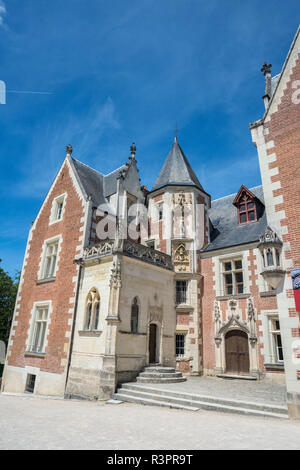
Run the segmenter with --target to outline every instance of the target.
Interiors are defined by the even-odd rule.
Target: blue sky
[[[256,151],[251,141],[248,123],[262,117],[263,107],[264,78],[260,70],[265,59],[273,64],[273,74],[279,73],[300,20],[300,2],[296,0],[251,0],[111,0],[0,0],[0,77],[7,85],[7,104],[0,106],[0,257],[4,268],[12,274],[21,267],[29,228],[65,155],[65,145],[72,143],[74,157],[107,174],[127,161],[131,142],[136,141],[138,163],[142,183],[151,188],[173,141],[176,122],[180,130],[179,141],[206,191],[215,198],[236,192],[242,183],[249,187],[261,184]]]

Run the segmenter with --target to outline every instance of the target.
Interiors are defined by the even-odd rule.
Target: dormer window
[[[256,199],[255,195],[251,193],[252,192],[242,185],[233,203],[237,207],[238,211],[238,220],[239,224],[245,224],[251,222],[257,221],[257,208]]]

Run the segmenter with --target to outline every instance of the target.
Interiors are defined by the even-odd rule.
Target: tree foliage
[[[17,292],[20,274],[18,273],[13,280],[0,266],[0,341],[4,341],[7,345],[9,337],[11,324]],[[2,261],[0,258],[0,263]]]

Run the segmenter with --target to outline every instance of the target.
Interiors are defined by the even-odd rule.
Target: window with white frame
[[[157,219],[158,221],[163,220],[163,203],[161,202],[156,205],[157,213]]]
[[[242,294],[244,291],[244,285],[243,264],[242,259],[235,259],[231,260],[227,260],[222,262],[222,271],[224,291],[224,295],[233,295]]]
[[[50,241],[46,243],[45,253],[43,263],[43,267],[42,272],[41,279],[46,279],[55,277],[56,270],[57,258],[59,244],[59,240],[57,239],[55,240],[50,242]]]
[[[35,308],[34,319],[32,327],[30,340],[29,351],[32,352],[43,353],[45,348],[46,331],[47,327],[49,311],[49,305],[40,305]]]
[[[176,357],[183,357],[185,354],[185,336],[187,336],[183,333],[176,333]]]
[[[273,317],[269,318],[269,329],[271,341],[271,354],[272,362],[279,363],[284,361],[283,354],[282,342],[280,330],[280,325],[279,318],[277,317]]]
[[[58,222],[58,221],[62,220],[63,214],[64,205],[65,199],[65,195],[62,195],[54,199],[51,212],[50,223]]]

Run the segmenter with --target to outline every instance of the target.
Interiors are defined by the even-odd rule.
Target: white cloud
[[[4,26],[4,17],[6,13],[6,8],[4,3],[3,0],[0,0],[0,27],[3,26]]]

